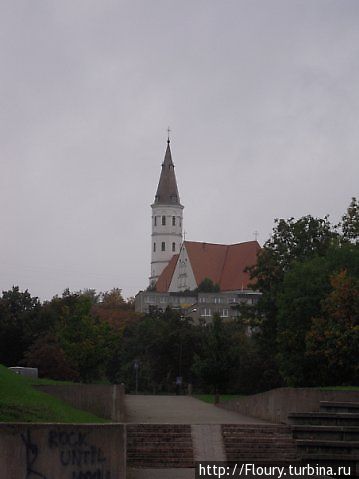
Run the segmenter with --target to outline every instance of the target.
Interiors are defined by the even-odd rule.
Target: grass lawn
[[[195,394],[194,397],[205,402],[209,403],[214,404],[214,395],[212,394]],[[220,402],[226,401],[240,397],[241,396],[237,395],[223,394],[224,395],[220,395]]]
[[[83,411],[76,409],[54,397],[39,391],[32,387],[32,384],[41,383],[18,375],[9,370],[5,367],[0,365],[0,422],[41,422],[80,423],[100,423],[109,422],[104,419]]]

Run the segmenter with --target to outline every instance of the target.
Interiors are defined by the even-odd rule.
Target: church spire
[[[153,286],[164,269],[169,263],[174,255],[178,254],[180,250],[182,242],[182,231],[183,207],[180,203],[173,161],[171,153],[169,132],[168,130],[167,145],[166,150],[154,203],[151,205],[152,213],[151,255],[151,265],[150,284]]]
[[[173,162],[171,153],[169,133],[168,132],[167,146],[163,163],[157,191],[155,197],[155,204],[162,204],[171,205],[175,204],[180,205],[180,201],[179,196]]]

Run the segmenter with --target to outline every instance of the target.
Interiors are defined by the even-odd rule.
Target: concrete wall
[[[126,479],[126,439],[124,426],[119,424],[105,425],[91,425],[23,424],[0,424],[0,464],[1,478],[14,479]]]
[[[56,397],[70,404],[75,408],[84,410],[114,422],[122,422],[125,417],[125,395],[123,385],[109,385],[77,384],[69,385],[43,385],[37,386],[40,390]]]
[[[288,414],[292,412],[319,412],[319,401],[354,401],[359,402],[359,391],[341,391],[337,390],[329,391],[324,391],[314,388],[279,388],[273,390],[225,402],[218,404],[222,408],[235,411],[242,414],[270,421],[276,423],[288,423]]]

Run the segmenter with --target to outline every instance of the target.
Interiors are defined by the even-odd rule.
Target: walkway
[[[222,409],[189,396],[160,396],[138,395],[126,395],[126,422],[131,423],[148,423],[159,424],[163,423],[176,424],[204,424],[208,425],[213,424],[265,424],[265,421]],[[128,479],[195,479],[195,474],[194,469],[133,469],[129,468],[127,474]]]
[[[162,396],[140,395],[126,395],[126,422],[131,423],[147,423],[162,424],[160,423],[179,424],[266,424],[263,420],[246,416],[220,408],[189,396]]]

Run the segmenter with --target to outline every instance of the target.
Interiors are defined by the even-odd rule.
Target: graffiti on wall
[[[51,429],[48,434],[47,448],[58,456],[59,464],[62,471],[61,477],[68,479],[111,479],[111,473],[108,467],[108,462],[102,448],[91,443],[89,439],[90,432],[74,430],[64,430],[60,429]],[[41,455],[47,452],[42,451],[31,435],[31,431],[27,430],[21,437],[26,449],[26,479],[49,479],[39,465]]]

